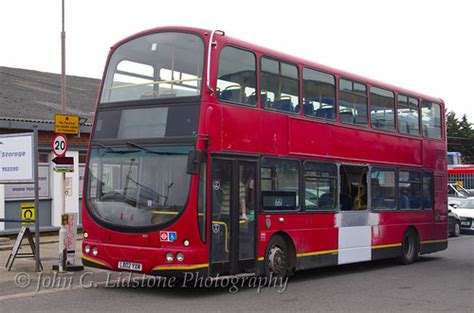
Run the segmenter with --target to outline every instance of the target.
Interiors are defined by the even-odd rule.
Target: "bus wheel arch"
[[[279,276],[287,276],[292,275],[296,267],[296,251],[294,243],[290,236],[286,233],[282,231],[279,231],[272,235],[272,236],[268,242],[265,252],[265,260],[264,258],[265,266],[265,275],[268,277],[273,270],[271,269],[275,256],[280,257],[284,255],[285,260],[283,260],[286,264],[286,270],[282,272],[275,273],[274,275]]]
[[[420,251],[420,240],[419,234],[416,228],[412,225],[408,226],[403,235],[401,243],[401,255],[399,259],[402,264],[407,265],[412,263],[418,258]]]

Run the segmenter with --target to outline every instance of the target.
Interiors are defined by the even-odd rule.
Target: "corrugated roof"
[[[54,121],[54,115],[61,112],[60,97],[60,75],[56,74],[22,69],[4,67],[0,66],[0,118],[5,120],[9,118],[18,121],[42,123],[46,123]],[[67,94],[66,113],[71,114],[78,115],[82,118],[86,118],[88,123],[92,123],[93,119],[96,99],[99,86],[101,80],[89,78],[73,76],[66,76]]]

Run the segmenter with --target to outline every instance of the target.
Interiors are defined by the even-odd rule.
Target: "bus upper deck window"
[[[101,103],[121,102],[154,99],[199,96],[201,92],[204,52],[204,43],[198,36],[192,34],[176,32],[160,32],[138,37],[124,43],[115,49],[109,62],[101,97]]]

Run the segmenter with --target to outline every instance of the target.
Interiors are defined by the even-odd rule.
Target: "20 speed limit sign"
[[[57,134],[54,138],[52,144],[53,152],[57,157],[61,157],[65,155],[68,148],[67,137],[62,134]]]

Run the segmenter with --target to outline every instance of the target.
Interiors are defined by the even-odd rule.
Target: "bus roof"
[[[442,104],[444,105],[444,101],[440,98],[438,98],[410,90],[389,84],[348,72],[320,64],[315,62],[267,48],[251,43],[225,35],[224,37],[218,37],[225,41],[226,43],[242,47],[250,50],[286,61],[300,64],[304,66],[310,67],[339,76],[383,88],[398,92],[406,95],[415,97]],[[165,26],[149,29],[132,35],[118,42],[110,48],[113,49],[127,41],[128,41],[138,36],[160,31],[180,31],[197,33],[204,37],[209,36],[213,31],[199,28],[182,26]]]

